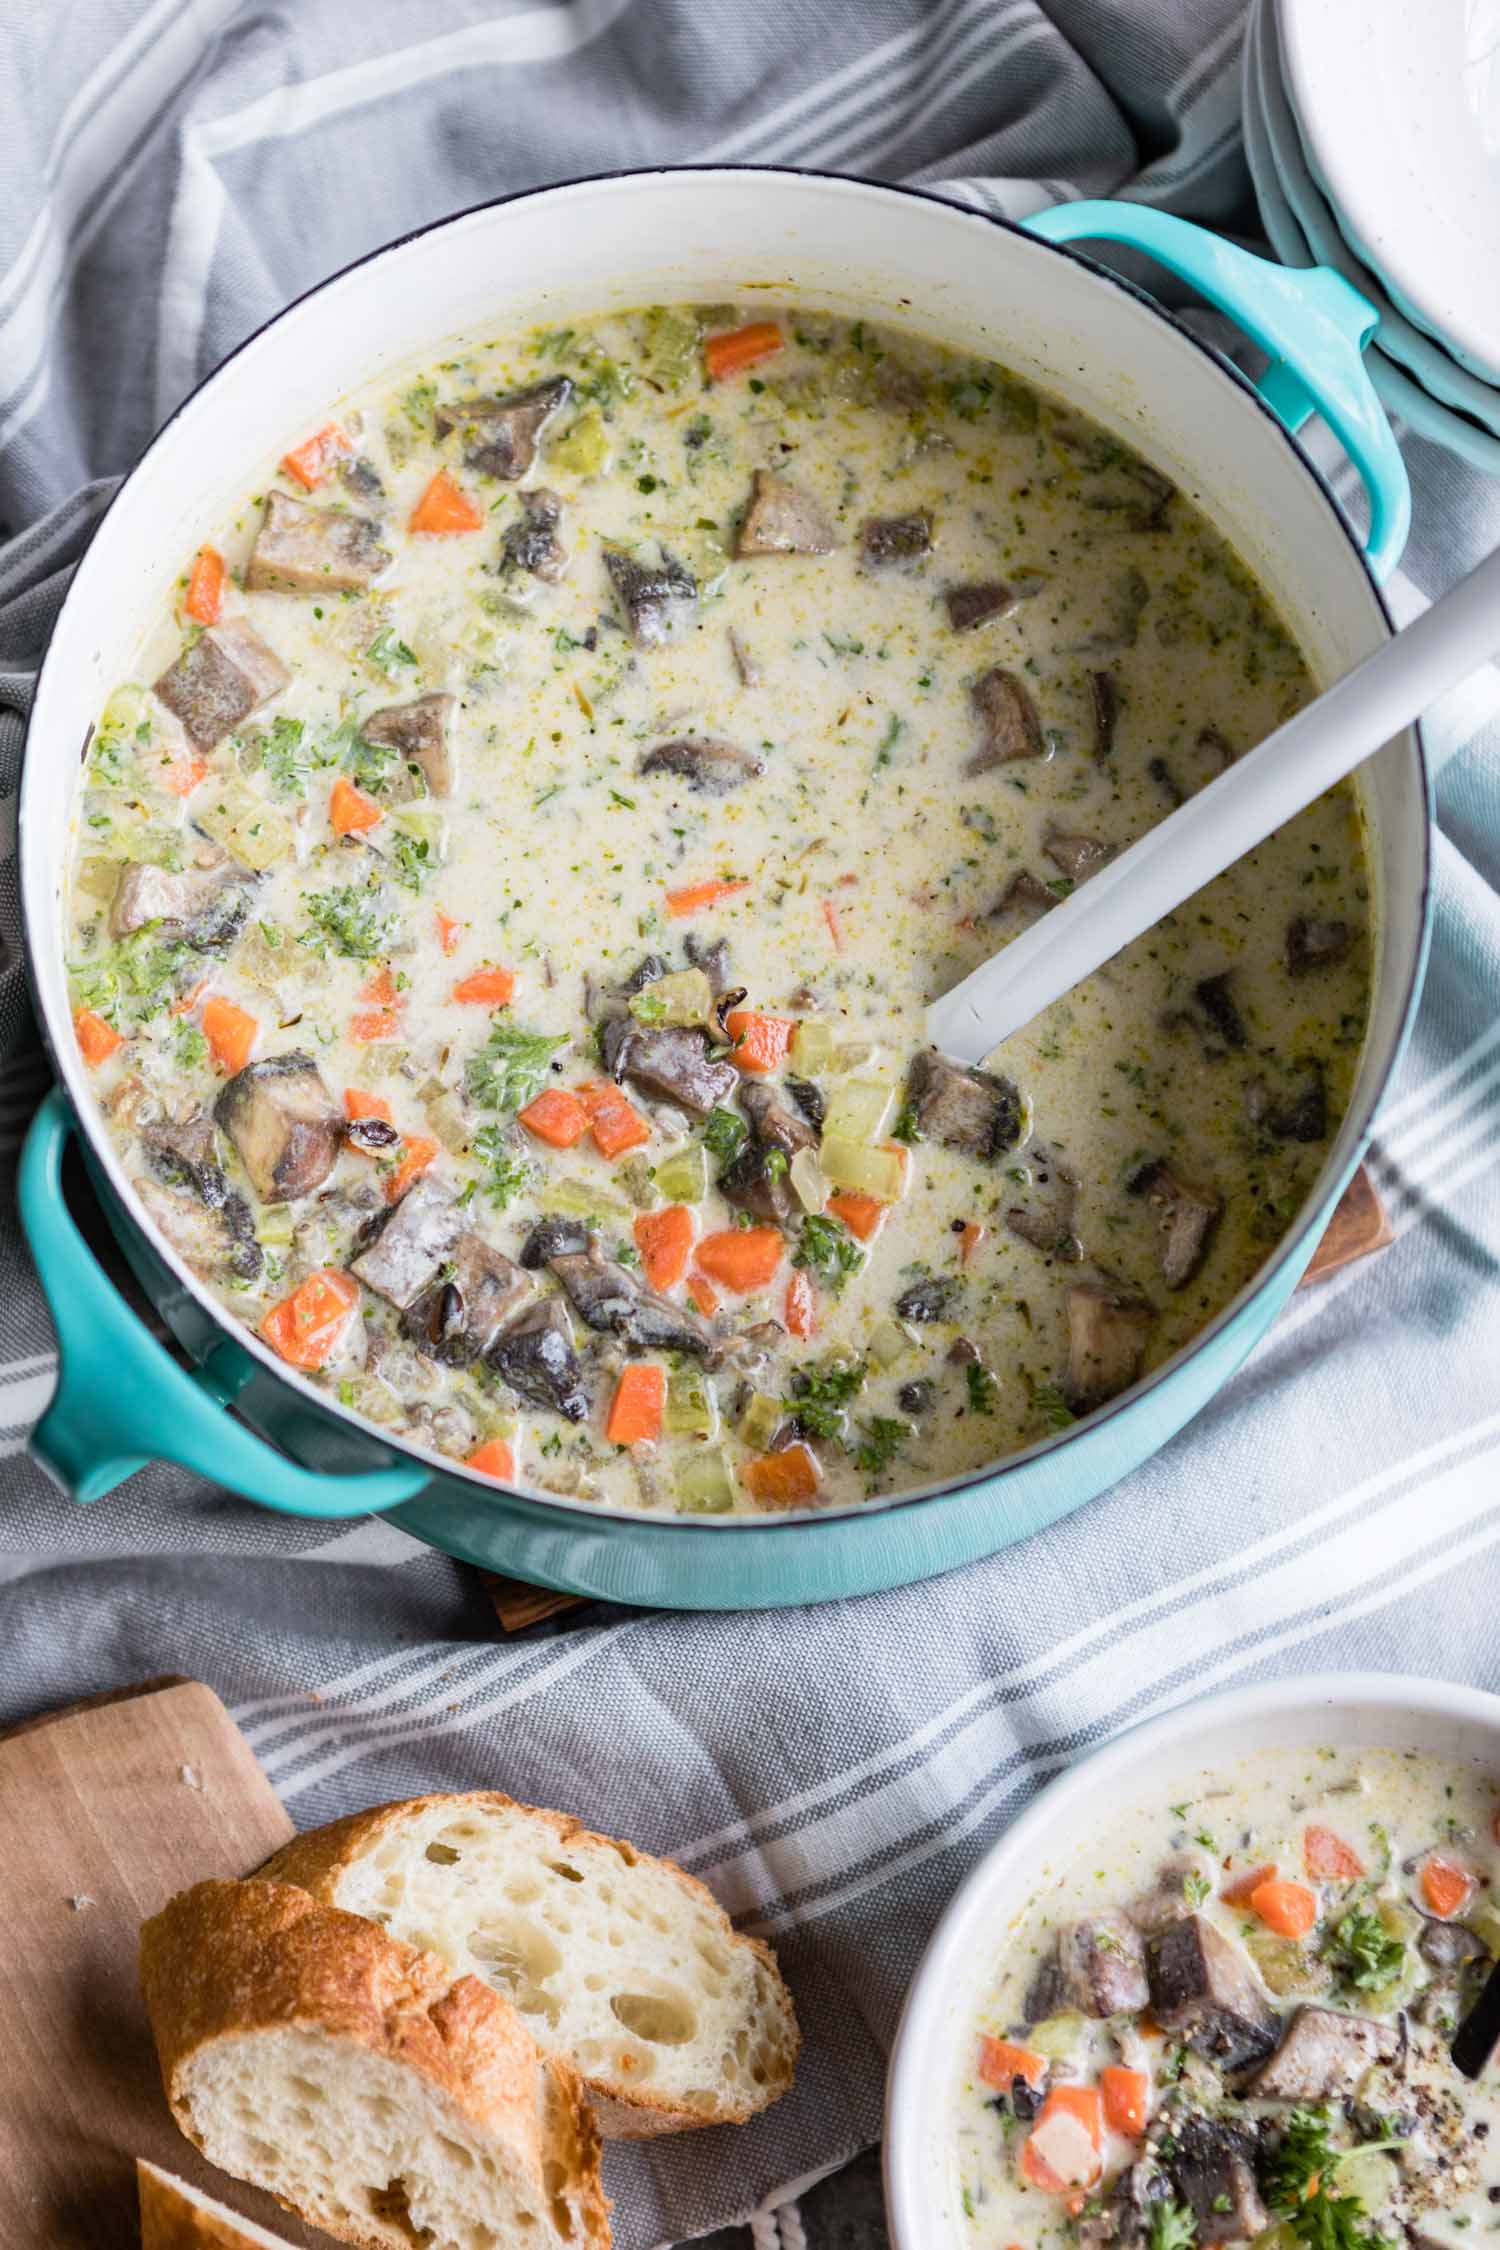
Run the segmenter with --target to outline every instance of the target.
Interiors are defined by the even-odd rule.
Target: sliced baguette
[[[181,2129],[214,2164],[265,2189],[305,2220],[367,2250],[574,2250],[607,2250],[610,2229],[599,2179],[599,2138],[575,2075],[556,2057],[542,2057],[517,2012],[473,1976],[452,1977],[442,1961],[397,1942],[366,1919],[333,1910],[287,1884],[206,1881],[175,1898],[141,1930],[142,1983],[169,2104]]]
[[[141,2229],[141,2250],[289,2250],[288,2244],[188,2183],[139,2158],[136,2163]]]
[[[712,1894],[673,1863],[641,1853],[629,1843],[590,1833],[568,1815],[521,1805],[497,1792],[426,1796],[368,1810],[293,1840],[260,1872],[301,1886],[323,1901],[372,1918],[402,1940],[437,1953],[455,1971],[477,1972],[521,2010],[541,2047],[565,2057],[582,2076],[605,2135],[623,2139],[747,2119],[788,2091],[800,2042],[793,2006],[769,1948],[737,1934]]]

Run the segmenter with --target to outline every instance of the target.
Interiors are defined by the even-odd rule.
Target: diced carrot
[[[446,914],[441,910],[435,910],[435,925],[440,949],[445,956],[451,956],[456,949],[461,937],[462,925],[459,920]]]
[[[335,832],[341,836],[363,832],[378,824],[384,816],[382,807],[358,789],[345,777],[341,775],[334,782],[330,795],[328,809],[330,822]]]
[[[1104,2118],[1112,2130],[1128,2137],[1141,2137],[1148,2121],[1149,2081],[1145,2072],[1110,2063],[1101,2070],[1100,2081]]]
[[[845,949],[843,935],[836,908],[832,900],[826,899],[822,902],[822,914],[836,953],[842,954]]]
[[[359,995],[360,999],[375,1006],[392,1007],[399,1004],[399,993],[394,974],[388,963],[383,963],[372,971],[360,988]]]
[[[969,1221],[962,1227],[960,1235],[960,1260],[963,1265],[968,1265],[986,1237],[986,1228],[977,1221]]]
[[[400,1012],[397,1008],[387,1007],[356,1013],[350,1021],[350,1036],[353,1043],[372,1044],[394,1039],[399,1035],[401,1024]]]
[[[1422,1866],[1420,1879],[1423,1896],[1432,1914],[1440,1919],[1449,1920],[1466,1905],[1475,1888],[1474,1879],[1467,1870],[1437,1855],[1426,1860]]]
[[[1021,2153],[1021,2172],[1028,2183],[1049,2192],[1067,2194],[1092,2185],[1100,2175],[1103,2114],[1101,2097],[1098,2089],[1069,2083],[1055,2088],[1046,2098]]]
[[[262,1332],[284,1360],[301,1369],[317,1369],[325,1364],[340,1342],[358,1299],[358,1286],[349,1276],[336,1269],[321,1269],[310,1274],[291,1294],[268,1312],[261,1324]]]
[[[1313,1879],[1350,1883],[1363,1877],[1367,1870],[1355,1851],[1335,1832],[1325,1826],[1312,1824],[1304,1832],[1303,1849],[1305,1871]]]
[[[362,1089],[350,1087],[345,1090],[343,1098],[346,1116],[350,1121],[372,1117],[387,1122],[392,1122],[392,1111],[390,1103],[383,1097]]]
[[[754,1499],[771,1505],[792,1506],[815,1498],[821,1482],[821,1469],[815,1457],[806,1445],[799,1442],[775,1452],[749,1460],[743,1464],[740,1472],[742,1484]]]
[[[201,1019],[203,1031],[218,1067],[228,1075],[236,1074],[249,1062],[259,1035],[260,1026],[253,1016],[220,996],[212,995],[205,1001]]]
[[[810,1339],[816,1331],[816,1293],[810,1277],[806,1272],[794,1270],[788,1281],[784,1310],[784,1324],[789,1334],[800,1340]]]
[[[1249,1903],[1253,1912],[1277,1935],[1299,1940],[1312,1929],[1318,1917],[1318,1902],[1315,1894],[1304,1886],[1291,1880],[1272,1877],[1260,1883],[1250,1895]]]
[[[675,917],[689,916],[730,897],[740,894],[750,888],[748,880],[710,879],[700,883],[669,891],[664,895],[668,913]]]
[[[75,1011],[73,1019],[76,1038],[85,1061],[95,1067],[124,1045],[124,1036],[95,1011],[87,1008],[81,1008]]]
[[[454,984],[451,996],[456,1002],[483,1005],[493,1009],[508,1005],[514,994],[517,979],[512,971],[504,967],[492,966],[475,972]]]
[[[538,1139],[553,1148],[571,1148],[589,1131],[589,1113],[574,1095],[562,1089],[547,1088],[518,1112],[519,1122]]]
[[[398,1202],[416,1180],[430,1165],[439,1152],[439,1142],[423,1136],[412,1135],[405,1138],[401,1158],[385,1182],[386,1200],[391,1203]]]
[[[186,798],[202,783],[209,770],[207,762],[199,756],[185,756],[164,759],[159,769],[161,784],[170,794],[179,798]]]
[[[640,1214],[634,1221],[633,1232],[647,1282],[655,1290],[666,1290],[680,1282],[686,1273],[695,1233],[695,1219],[687,1205],[671,1205],[660,1211]]]
[[[513,1448],[506,1440],[488,1440],[465,1457],[465,1465],[489,1477],[502,1481],[513,1481],[516,1472]]]
[[[610,1081],[592,1082],[575,1090],[575,1094],[587,1113],[596,1147],[602,1155],[611,1160],[649,1140],[651,1130],[645,1119]]]
[[[281,467],[307,490],[314,490],[325,481],[338,461],[353,451],[352,444],[336,423],[329,423],[282,457]]]
[[[407,531],[412,534],[445,535],[470,532],[483,528],[486,519],[484,514],[446,472],[440,470],[434,475],[421,496],[408,522]]]
[[[631,1363],[626,1365],[619,1376],[606,1421],[605,1436],[610,1443],[626,1446],[654,1440],[661,1432],[666,1392],[666,1372],[661,1366],[649,1363]]]
[[[721,381],[780,351],[784,340],[779,326],[773,322],[753,322],[733,331],[723,332],[706,338],[703,345],[705,368],[710,381]]]
[[[197,553],[191,567],[184,605],[186,615],[197,624],[209,625],[214,623],[220,618],[226,575],[223,559],[213,547],[204,544]]]
[[[1274,1879],[1279,1871],[1274,1863],[1263,1863],[1233,1876],[1223,1884],[1219,1894],[1225,1903],[1237,1906],[1250,1904],[1254,1893],[1261,1885]]]
[[[690,1273],[686,1283],[687,1293],[698,1310],[706,1318],[712,1318],[717,1314],[720,1304],[719,1297],[705,1277]]]
[[[767,1285],[773,1278],[782,1259],[786,1242],[779,1229],[769,1226],[745,1228],[732,1228],[709,1234],[698,1243],[695,1263],[711,1280],[742,1295]]]
[[[730,1059],[745,1073],[764,1074],[773,1071],[785,1060],[792,1036],[797,1027],[794,1021],[768,1015],[749,1009],[730,1010],[723,1021],[733,1045]]]
[[[981,2035],[978,2071],[980,2078],[991,2087],[1008,2092],[1018,2077],[1035,2091],[1045,2082],[1049,2066],[1046,2057],[1013,2041]]]
[[[827,1208],[860,1241],[871,1241],[881,1230],[889,1209],[888,1204],[860,1191],[840,1190],[828,1195]]]

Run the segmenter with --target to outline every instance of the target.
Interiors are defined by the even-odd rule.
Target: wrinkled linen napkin
[[[1299,1297],[1216,1405],[1129,1482],[1023,1547],[932,1584],[822,1610],[732,1618],[590,1612],[551,1635],[500,1646],[476,1578],[377,1520],[343,1528],[278,1520],[162,1467],[86,1511],[59,1497],[23,1455],[25,1432],[51,1391],[51,1329],[15,1223],[8,1168],[45,1082],[19,965],[13,813],[30,685],[58,599],[111,487],[164,413],[248,331],[328,270],[414,225],[515,187],[615,166],[708,158],[830,166],[924,183],[982,210],[1018,217],[1056,198],[1120,192],[1253,232],[1238,130],[1239,10],[1220,0],[774,0],[567,0],[567,4],[306,0],[293,12],[236,0],[94,0],[42,9],[0,5],[0,52],[14,96],[0,155],[0,558],[0,935],[0,1158],[7,1167],[0,1228],[0,1720],[169,1668],[202,1677],[224,1696],[300,1824],[418,1789],[493,1784],[678,1856],[781,1953],[808,2037],[796,2092],[752,2127],[614,2149],[607,2165],[624,2250],[691,2235],[768,2204],[877,2136],[885,2055],[920,1949],[955,1882],[1046,1776],[1119,1725],[1223,1681],[1332,1665],[1494,1678],[1500,1521],[1500,1117],[1500,790],[1494,758],[1495,678],[1451,700],[1429,732],[1440,773],[1436,943],[1418,1032],[1381,1115],[1372,1164],[1398,1236],[1388,1252]],[[1407,614],[1491,546],[1500,527],[1491,490],[1439,451],[1411,445],[1417,527],[1394,601]]]

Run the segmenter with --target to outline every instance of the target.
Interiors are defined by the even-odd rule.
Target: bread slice
[[[139,2158],[136,2167],[141,2226],[141,2250],[289,2250],[288,2244],[188,2183]]]
[[[474,1976],[452,1977],[442,1962],[390,1938],[370,1921],[326,1906],[284,1883],[206,1881],[172,1899],[141,1931],[142,1982],[169,2104],[181,2129],[214,2164],[271,2192],[299,2217],[367,2250],[597,2250],[609,2245],[608,2209],[599,2184],[599,2139],[575,2074],[556,2057],[542,2057],[518,2013]]]
[[[293,1840],[260,1872],[301,1885],[326,1903],[368,1916],[408,1943],[436,1952],[454,1971],[473,1970],[516,2003],[542,2047],[565,2057],[583,2077],[604,2134],[617,2139],[746,2120],[790,2088],[800,2040],[792,2002],[768,1947],[738,1935],[712,1894],[673,1863],[643,1854],[629,1843],[591,1833],[566,1814],[524,1806],[497,1792],[427,1796],[370,1809]]]

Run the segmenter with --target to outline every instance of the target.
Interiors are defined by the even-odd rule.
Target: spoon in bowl
[[[929,1041],[956,1061],[976,1063],[1340,780],[1500,649],[1500,553],[1499,549],[1410,624],[1094,875],[993,957],[930,1005],[925,1016]]]

